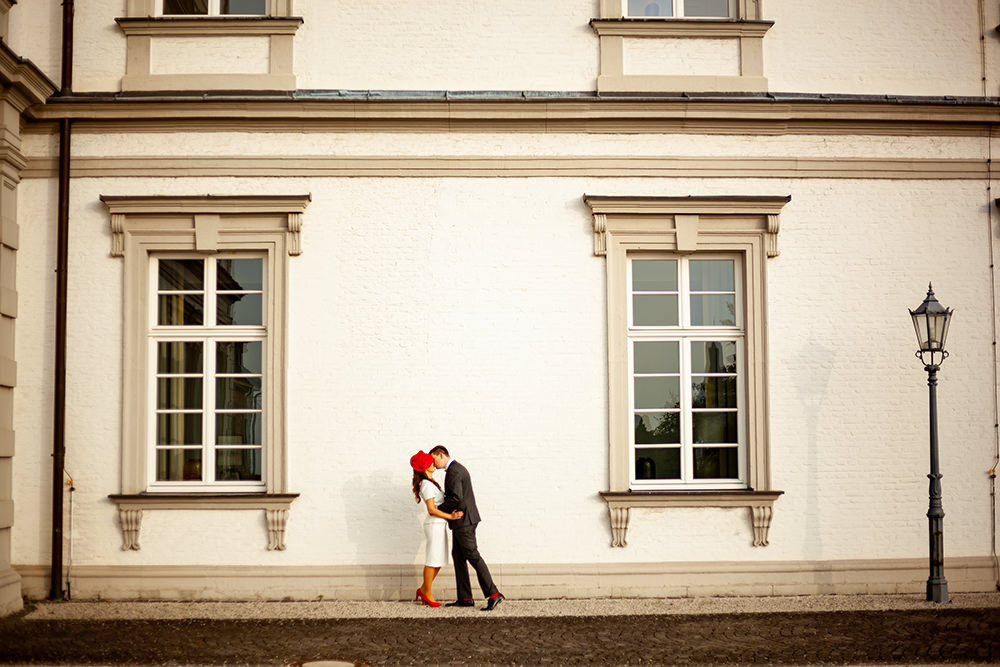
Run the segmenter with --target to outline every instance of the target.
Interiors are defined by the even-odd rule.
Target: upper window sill
[[[259,35],[294,34],[303,22],[302,17],[262,17],[254,16],[228,17],[120,17],[115,19],[126,36],[150,35]]]
[[[761,38],[774,25],[774,21],[733,19],[661,18],[620,18],[616,19],[592,19],[589,24],[599,36],[648,37],[751,37]]]
[[[261,509],[267,510],[288,509],[299,494],[239,493],[168,493],[113,494],[108,497],[119,506],[119,510],[134,509]]]

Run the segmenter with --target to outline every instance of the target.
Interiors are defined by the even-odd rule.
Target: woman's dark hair
[[[419,488],[422,481],[426,479],[432,483],[440,490],[442,490],[440,486],[433,478],[426,475],[424,471],[414,471],[413,473],[412,486],[414,495],[417,503],[421,502],[419,491]]]

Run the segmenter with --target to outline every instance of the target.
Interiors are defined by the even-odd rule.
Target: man
[[[476,528],[481,519],[477,508],[470,475],[467,469],[456,461],[451,460],[447,449],[439,445],[429,450],[436,468],[446,469],[445,486],[445,499],[438,508],[446,514],[458,509],[464,513],[461,517],[448,522],[452,532],[452,553],[456,579],[458,600],[445,606],[470,607],[475,606],[467,565],[472,565],[477,574],[478,582],[487,601],[487,605],[481,611],[492,611],[506,598],[498,590],[492,579],[487,565],[478,552],[476,536]]]

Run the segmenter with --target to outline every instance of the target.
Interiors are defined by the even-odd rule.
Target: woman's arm
[[[453,520],[461,518],[464,514],[462,511],[457,510],[450,513],[451,514],[445,513],[437,509],[435,502],[433,498],[428,498],[426,502],[428,513],[429,515],[442,518],[448,520]]]

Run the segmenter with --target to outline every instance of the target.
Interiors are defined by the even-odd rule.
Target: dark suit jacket
[[[449,513],[457,509],[463,511],[464,515],[461,519],[449,520],[449,527],[453,529],[468,526],[474,526],[481,521],[476,502],[470,475],[467,469],[456,461],[452,460],[447,469],[445,481],[445,499],[438,508],[443,512]]]

